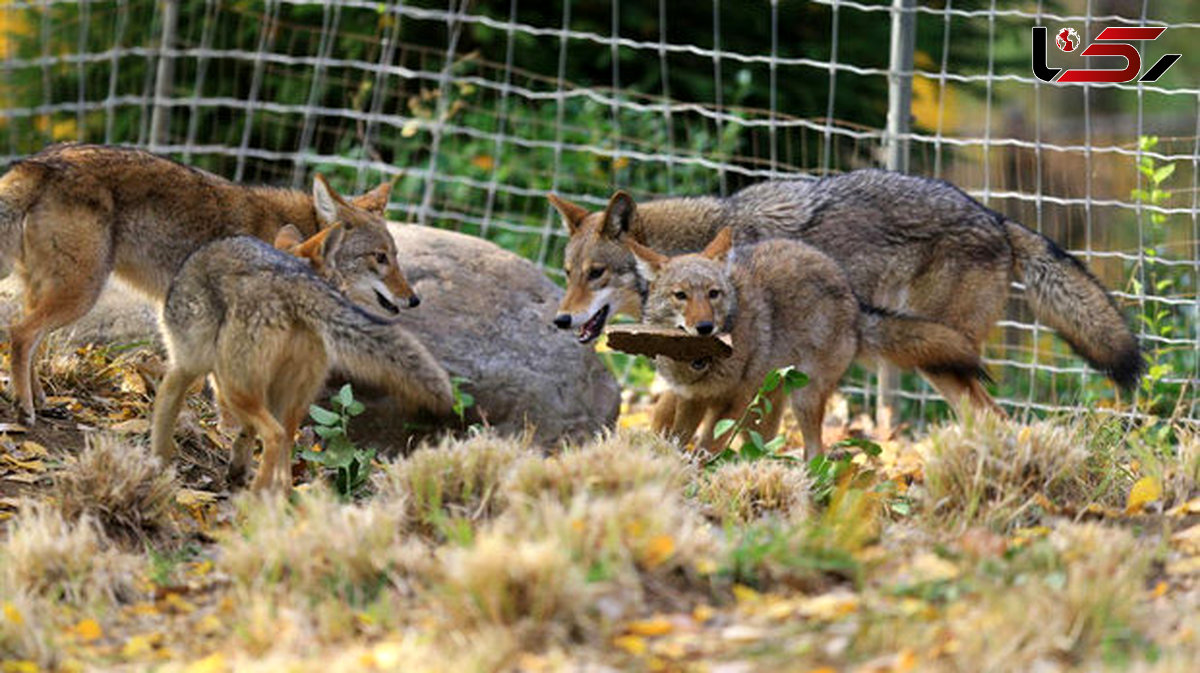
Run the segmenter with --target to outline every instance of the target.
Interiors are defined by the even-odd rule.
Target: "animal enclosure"
[[[892,167],[951,181],[988,206],[1045,234],[1084,260],[1126,311],[1150,358],[1149,374],[1138,394],[1136,412],[1200,418],[1197,278],[1200,264],[1200,54],[1188,53],[1200,34],[1186,3],[1105,0],[1005,3],[977,0],[757,2],[594,2],[289,0],[193,2],[16,0],[0,4],[0,158],[12,161],[57,140],[120,143],[145,147],[233,179],[300,187],[315,170],[352,192],[385,177],[399,177],[392,218],[464,231],[514,249],[559,279],[565,231],[545,196],[548,191],[597,207],[619,186],[640,197],[728,193],[765,178],[807,179],[868,166]],[[1115,407],[1113,388],[1032,317],[1015,286],[1006,317],[994,332],[986,350],[998,397],[1009,410],[1037,412]],[[1179,62],[1154,83],[1047,84],[1031,73],[1031,26],[1074,29],[1086,45],[1106,26],[1166,26],[1163,37],[1140,43],[1144,72],[1165,53],[1183,53]],[[941,399],[916,377],[904,377],[896,391],[909,418],[944,414]],[[1120,60],[1063,53],[1049,45],[1051,66],[1120,68]],[[859,405],[873,402],[872,372],[856,370],[843,389]],[[616,354],[607,355],[629,385],[646,385],[646,367]]]

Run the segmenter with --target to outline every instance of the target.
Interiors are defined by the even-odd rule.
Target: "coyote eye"
[[[375,254],[375,262],[381,265],[386,265],[388,261],[386,253],[379,252]]]
[[[676,291],[674,294],[675,299],[683,301],[687,299],[687,293],[683,291]]]
[[[589,271],[587,276],[588,280],[597,280],[604,274],[605,268],[603,267],[592,267]]]
[[[721,291],[718,289],[711,289],[708,293],[708,297],[711,299],[716,299],[721,295]]]

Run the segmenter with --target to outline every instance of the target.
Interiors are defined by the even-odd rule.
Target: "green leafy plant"
[[[1179,371],[1188,371],[1194,363],[1187,360],[1195,358],[1193,349],[1167,346],[1145,354],[1148,363],[1147,372],[1141,383],[1141,407],[1151,413],[1170,404],[1174,397],[1162,381]],[[1144,274],[1132,273],[1130,283],[1133,294],[1144,295],[1148,291],[1157,297],[1194,292],[1195,283],[1186,266],[1176,266],[1159,263],[1166,251],[1147,244],[1143,249],[1144,262],[1139,260],[1138,265],[1144,265]],[[1168,180],[1175,174],[1175,162],[1162,163],[1149,153],[1160,144],[1157,136],[1140,136],[1138,143],[1139,150],[1145,153],[1138,157],[1137,168],[1143,177],[1143,186],[1132,190],[1131,197],[1145,205],[1159,207],[1166,206],[1173,193],[1167,186]],[[1148,333],[1165,339],[1176,338],[1187,331],[1187,325],[1175,309],[1161,302],[1146,300],[1138,318]],[[1168,214],[1156,210],[1150,210],[1145,214],[1153,240],[1164,240]]]
[[[462,389],[462,384],[471,382],[466,377],[451,377],[452,390],[454,401],[452,409],[453,413],[459,418],[460,422],[465,422],[465,415],[467,410],[475,405],[475,397]]]
[[[316,472],[329,468],[335,471],[334,487],[340,497],[349,498],[357,494],[367,483],[375,451],[357,447],[348,437],[349,419],[360,414],[366,409],[362,403],[354,399],[351,384],[345,384],[330,400],[332,410],[315,405],[310,405],[310,416],[316,423],[314,431],[325,443],[301,451],[300,455]]]
[[[714,425],[714,438],[728,437],[721,451],[707,461],[707,467],[735,460],[750,460],[773,459],[794,460],[791,456],[781,456],[778,452],[787,440],[782,434],[766,442],[761,433],[751,427],[752,423],[760,421],[773,412],[773,405],[768,396],[781,386],[785,397],[805,386],[809,380],[809,376],[791,366],[772,371],[767,375],[750,403],[738,419],[721,419]],[[733,441],[740,435],[744,440],[738,451],[732,448]]]

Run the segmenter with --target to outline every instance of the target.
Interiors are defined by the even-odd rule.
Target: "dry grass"
[[[176,526],[171,517],[178,486],[172,469],[164,467],[148,449],[119,436],[101,434],[88,437],[87,448],[77,457],[68,459],[66,467],[55,475],[53,493],[65,518],[73,522],[87,517],[99,524],[110,538],[128,546],[141,546],[149,542],[163,543],[176,533]]]
[[[0,572],[5,592],[25,592],[32,596],[79,605],[108,604],[129,600],[137,594],[133,577],[141,565],[138,557],[117,550],[105,539],[93,520],[86,516],[76,522],[67,521],[58,510],[35,504],[13,522],[0,553]]]
[[[812,481],[804,467],[774,461],[757,463],[729,463],[703,475],[698,481],[696,499],[706,507],[706,512],[718,521],[736,524],[744,524],[765,516],[777,516],[784,519],[800,519],[810,512],[810,493]]]
[[[471,546],[450,548],[439,555],[441,579],[433,597],[442,604],[447,627],[460,631],[469,631],[484,627],[506,627],[524,648],[538,647],[548,641],[564,641],[583,632],[587,623],[587,613],[593,610],[583,568],[576,564],[569,550],[552,538],[518,541],[498,530],[489,530],[480,534]]]
[[[409,456],[386,467],[376,478],[376,489],[382,497],[400,499],[408,516],[426,533],[445,532],[444,528],[455,520],[476,521],[490,517],[503,506],[502,480],[515,465],[535,456],[527,441],[504,439],[486,433],[463,441],[444,440],[439,446],[417,450]]]
[[[981,522],[1007,529],[1027,522],[1033,518],[1031,511],[1037,504],[1034,497],[1042,496],[1059,505],[1069,502],[1087,504],[1095,499],[1102,479],[1090,467],[1086,439],[1078,428],[1042,421],[1024,427],[989,414],[964,417],[962,424],[945,425],[930,433],[924,473],[929,512],[958,524]]]
[[[634,489],[646,484],[657,483],[670,487],[680,487],[695,475],[694,467],[681,456],[671,443],[647,431],[634,431],[610,436],[587,445],[565,449],[557,455],[540,461],[526,461],[514,469],[503,490],[513,498],[522,497],[536,499],[547,493],[562,502],[568,502],[580,493],[601,494],[615,494]]]
[[[1163,512],[1195,497],[1200,450],[1193,435],[1095,420],[1021,425],[987,417],[935,429],[927,441],[886,443],[881,457],[858,456],[841,477],[814,483],[805,467],[761,460],[706,469],[651,434],[629,429],[545,455],[525,442],[486,434],[427,447],[380,469],[363,499],[347,502],[314,485],[274,498],[187,492],[183,507],[174,505],[176,487],[133,443],[101,438],[75,459],[52,445],[47,463],[56,473],[43,505],[25,508],[3,523],[12,506],[0,501],[0,658],[50,667],[185,670],[204,658],[197,670],[429,671],[568,670],[840,670],[844,671],[1187,670],[1200,654],[1200,578],[1179,535],[1198,523],[1194,514]],[[1148,476],[1162,486],[1160,500],[1129,516],[1122,507],[1135,480]],[[78,626],[94,619],[103,636],[85,640]],[[145,554],[124,552],[113,540],[144,543]],[[107,380],[112,371],[77,374],[80,382]],[[172,532],[169,520],[194,517],[183,530]]]

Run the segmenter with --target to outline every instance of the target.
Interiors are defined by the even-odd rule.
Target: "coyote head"
[[[724,227],[702,252],[669,258],[630,239],[624,243],[635,257],[644,276],[651,281],[642,317],[646,323],[660,326],[679,328],[692,335],[706,335],[730,331],[736,308],[736,294],[727,262],[732,243],[732,230]]]
[[[392,185],[386,183],[366,194],[347,200],[336,193],[320,174],[314,179],[313,200],[315,210],[324,227],[316,234],[305,240],[299,230],[291,225],[284,226],[276,236],[275,247],[308,259],[314,270],[360,306],[390,316],[398,313],[401,306],[415,307],[421,302],[398,267],[396,246],[383,218]]]
[[[589,212],[583,207],[551,194],[547,197],[562,216],[569,234],[564,260],[564,271],[567,277],[566,292],[553,323],[561,329],[577,328],[579,341],[586,344],[600,335],[608,318],[617,313],[641,316],[640,280],[633,257],[620,240],[630,238],[627,234],[637,206],[628,194],[618,191],[603,211]]]

